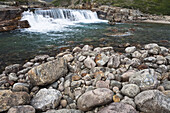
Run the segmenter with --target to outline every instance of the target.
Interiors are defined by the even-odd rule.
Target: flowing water
[[[60,9],[53,9],[45,10],[37,9],[33,12],[27,11],[23,13],[22,20],[28,20],[31,27],[26,29],[16,30],[10,32],[6,32],[0,33],[0,71],[6,66],[10,64],[19,63],[23,63],[27,60],[37,55],[42,54],[48,54],[53,56],[57,54],[56,53],[65,49],[77,46],[81,46],[88,44],[95,46],[112,46],[119,50],[118,45],[122,44],[129,43],[133,45],[138,44],[144,44],[153,42],[163,46],[170,47],[170,25],[157,24],[135,23],[131,23],[121,24],[119,23],[113,26],[109,25],[106,20],[102,20],[98,19],[96,12],[94,12],[87,10],[82,10]]]

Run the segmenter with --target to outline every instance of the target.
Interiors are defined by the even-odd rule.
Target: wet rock
[[[134,46],[130,47],[127,47],[125,50],[126,53],[133,53],[136,49],[136,47]]]
[[[118,55],[113,55],[109,60],[107,66],[111,68],[118,68],[120,64],[120,56]]]
[[[35,95],[31,101],[31,105],[36,109],[43,111],[45,111],[49,109],[53,109],[57,107],[59,105],[61,97],[62,97],[62,93],[61,95],[60,91],[53,89],[48,89],[44,88],[44,89],[39,90],[37,94]]]
[[[125,84],[121,90],[122,94],[130,97],[135,97],[140,91],[139,87],[135,84],[127,84],[126,86]]]
[[[134,103],[134,99],[132,98],[128,98],[130,97],[125,96],[123,100],[121,100],[121,104],[122,103],[128,104],[134,107],[135,108],[136,108],[136,104]]]
[[[20,64],[12,64],[14,65],[10,65],[5,68],[5,74],[11,73],[15,73],[20,70],[21,66]]]
[[[67,71],[68,71],[67,69],[67,65],[64,59],[62,58],[58,58],[58,59],[46,63],[33,68],[28,72],[28,75],[30,80],[33,85],[45,85],[53,83],[55,81],[61,77],[66,75]]]
[[[77,102],[78,107],[80,110],[87,111],[93,109],[94,107],[104,105],[110,103],[112,101],[113,93],[112,91],[106,88],[100,88],[86,92],[82,95],[80,96]]]
[[[109,106],[105,107],[98,112],[99,113],[138,113],[131,105],[122,103],[121,102],[119,103],[111,103]]]
[[[62,57],[68,62],[72,61],[74,58],[71,54],[67,54]]]
[[[98,66],[102,66],[106,64],[108,62],[109,58],[109,57],[104,54],[104,53],[100,53],[102,54],[98,54],[95,58],[95,61]]]
[[[25,105],[21,106],[16,106],[9,109],[7,113],[36,113],[35,109],[31,106],[29,105]]]
[[[157,87],[158,83],[157,77],[154,70],[152,69],[146,69],[142,70],[136,73],[129,78],[129,82],[132,84],[135,84],[139,86],[141,90],[144,90],[153,89]]]
[[[96,65],[97,64],[93,61],[95,60],[93,60],[88,56],[84,61],[84,65],[88,68],[90,69],[95,67]]]
[[[20,105],[29,104],[30,100],[30,97],[28,93],[24,92],[13,92],[9,90],[1,90],[0,93],[0,112],[6,111],[11,107]]]
[[[18,79],[18,78],[15,73],[11,73],[8,75],[8,79],[11,81],[17,81]]]
[[[137,106],[138,109],[143,112],[152,113],[169,113],[170,111],[170,98],[169,98],[166,96],[161,92],[157,90],[146,90],[148,91],[144,91],[138,94],[135,98],[135,102]]]
[[[84,113],[82,111],[73,109],[61,109],[59,110],[49,110],[43,113]]]

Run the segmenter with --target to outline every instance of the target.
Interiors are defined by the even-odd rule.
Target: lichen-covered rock
[[[28,93],[24,92],[13,92],[9,90],[0,90],[0,112],[6,111],[11,107],[20,105],[29,104],[30,100],[30,97]]]
[[[23,105],[21,106],[15,106],[9,109],[7,113],[35,113],[36,112],[34,108],[32,106],[28,105]]]
[[[65,76],[68,70],[67,67],[67,65],[64,59],[62,58],[58,58],[58,59],[46,63],[33,68],[28,72],[28,75],[30,80],[33,85],[39,85],[39,86],[50,84],[54,82],[61,77]]]
[[[37,94],[35,95],[31,101],[31,105],[36,109],[43,111],[50,110],[48,109],[53,109],[57,107],[59,105],[61,97],[62,97],[62,94],[60,93],[61,92],[55,89],[48,89],[44,88],[44,89],[39,90]]]
[[[121,90],[122,94],[123,94],[129,97],[135,97],[140,91],[139,85],[138,87],[136,84],[127,84],[126,86],[125,84]]]
[[[109,106],[105,107],[98,112],[99,113],[138,113],[131,105],[122,103],[121,102],[119,103],[111,103]]]
[[[83,111],[87,111],[93,109],[94,107],[104,105],[109,103],[112,102],[113,93],[110,89],[104,88],[97,88],[99,89],[92,90],[87,92],[80,96],[77,102],[77,105],[79,109]]]
[[[83,111],[72,109],[61,109],[59,110],[49,110],[43,113],[83,113]]]
[[[135,102],[137,106],[138,109],[143,112],[148,113],[169,113],[170,111],[170,98],[169,98],[166,96],[161,92],[157,90],[146,90],[148,91],[144,91],[138,94],[135,98]]]
[[[131,84],[135,84],[139,86],[141,90],[146,90],[156,88],[158,84],[157,76],[154,70],[152,69],[145,69],[143,70],[142,70],[133,74],[129,79],[129,81]]]

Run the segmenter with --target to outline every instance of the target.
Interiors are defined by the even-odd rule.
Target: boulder
[[[122,103],[121,102],[119,103],[111,103],[109,106],[105,107],[98,112],[99,113],[138,113],[131,105]]]
[[[134,97],[140,92],[140,88],[135,84],[127,84],[126,86],[125,84],[121,90],[122,94],[127,96],[130,97]]]
[[[29,104],[30,101],[30,97],[28,93],[24,92],[13,92],[9,90],[0,90],[0,112],[6,111],[10,108],[14,106],[22,105],[27,104]]]
[[[65,76],[68,70],[67,67],[67,65],[64,59],[63,58],[59,58],[53,61],[50,61],[46,63],[33,68],[28,72],[28,74],[30,81],[33,85],[43,86],[44,85],[50,84],[54,82],[60,78],[61,77]]]
[[[59,110],[49,110],[43,113],[84,113],[82,111],[73,109],[61,109]]]
[[[56,108],[59,104],[62,96],[62,94],[60,93],[61,92],[55,89],[48,89],[44,88],[40,90],[39,90],[37,94],[35,95],[31,101],[31,105],[36,109],[38,110],[45,111],[47,110]]]
[[[101,106],[109,103],[112,102],[113,94],[113,93],[110,89],[104,88],[100,88],[86,92],[78,98],[77,105],[79,109],[83,111],[87,111],[92,109],[97,106]]]
[[[31,106],[29,105],[24,105],[20,106],[16,106],[9,109],[7,113],[36,113],[35,109]]]
[[[144,91],[138,94],[135,98],[135,102],[137,106],[138,109],[143,112],[148,113],[169,113],[170,111],[170,98],[169,98],[166,96],[161,92],[157,90],[146,90],[148,91]]]
[[[135,84],[139,86],[141,90],[145,90],[152,89],[156,88],[158,85],[157,75],[156,74],[154,70],[152,69],[145,69],[143,70],[142,70],[133,74],[129,79],[129,81],[131,84]]]

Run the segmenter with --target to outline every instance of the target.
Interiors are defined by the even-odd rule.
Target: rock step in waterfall
[[[37,9],[33,12],[29,11],[25,11],[23,14],[22,20],[27,20],[29,23],[31,27],[28,29],[27,30],[35,32],[41,32],[58,31],[63,31],[64,28],[70,25],[76,25],[76,23],[89,23],[104,22],[108,22],[105,20],[100,20],[98,17],[96,12],[93,12],[89,10],[83,10],[65,9],[61,9],[57,8],[59,9],[51,9],[45,10]]]

